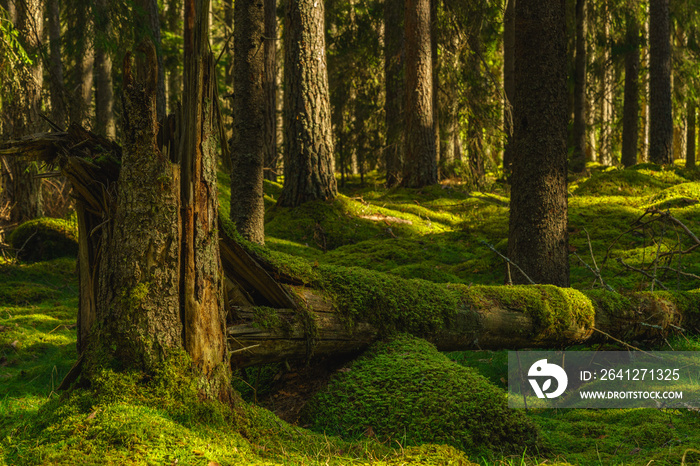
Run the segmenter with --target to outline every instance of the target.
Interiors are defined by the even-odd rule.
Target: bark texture
[[[96,112],[96,123],[95,128],[97,132],[103,134],[110,139],[114,139],[116,135],[116,125],[114,113],[114,99],[112,77],[112,58],[105,44],[111,40],[112,28],[108,6],[108,2],[104,0],[95,0],[94,7],[94,21],[96,30],[101,36],[101,40],[95,41],[95,64]]]
[[[260,244],[264,244],[263,167],[264,169],[266,136],[265,129],[265,109],[268,102],[264,86],[265,70],[265,57],[261,50],[264,45],[265,19],[264,3],[259,0],[237,0],[234,5],[234,123],[235,127],[234,138],[231,148],[232,169],[231,174],[231,218],[240,234],[247,239]]]
[[[627,19],[626,41],[628,49],[625,58],[625,79],[623,113],[623,128],[621,162],[626,168],[637,164],[637,156],[639,125],[639,86],[640,52],[639,25],[634,12],[628,12]]]
[[[654,0],[649,3],[649,47],[650,51],[649,72],[649,161],[660,164],[666,164],[672,162],[673,136],[672,103],[671,90],[671,49],[669,0]]]
[[[404,77],[404,2],[400,0],[385,0],[384,5],[384,26],[385,90],[385,113],[386,135],[385,150],[386,180],[387,186],[391,187],[400,183],[402,176],[404,141],[404,125],[405,121],[404,112],[405,86]]]
[[[576,30],[574,92],[573,149],[571,164],[571,169],[576,172],[585,171],[586,155],[586,82],[587,54],[586,33],[587,27],[586,0],[576,0]]]
[[[286,136],[284,159],[284,186],[278,201],[280,206],[297,206],[307,201],[336,198],[337,188],[334,172],[333,146],[330,105],[325,50],[324,3],[316,0],[289,0],[286,5],[285,14],[284,72],[285,86],[284,100]]]
[[[172,349],[182,347],[181,339],[183,328],[180,315],[179,238],[179,186],[177,173],[156,146],[156,75],[155,50],[152,50],[151,80],[135,83],[130,71],[129,54],[125,61],[124,83],[124,142],[116,203],[112,209],[113,217],[103,233],[102,249],[95,321],[100,323],[88,344],[103,349],[114,347],[111,357],[127,366],[152,372]]]
[[[407,0],[405,12],[405,63],[406,85],[405,130],[404,163],[402,185],[409,187],[422,187],[437,183],[437,158],[433,106],[433,85],[431,31],[431,0]]]
[[[568,241],[567,226],[567,125],[566,44],[563,1],[518,0],[516,7],[515,91],[514,126],[514,152],[510,206],[508,255],[535,283],[547,283],[565,287],[569,285]],[[527,279],[515,270],[511,270],[514,283],[526,283]]]
[[[228,371],[220,369],[227,363],[227,351],[225,335],[225,313],[223,305],[223,280],[220,261],[217,223],[218,215],[216,160],[212,130],[214,83],[214,64],[208,41],[209,33],[209,0],[186,0],[184,42],[185,61],[182,133],[180,149],[182,203],[181,290],[183,305],[184,347],[202,374],[202,382],[206,387],[207,395],[213,397],[226,397],[230,392]]]

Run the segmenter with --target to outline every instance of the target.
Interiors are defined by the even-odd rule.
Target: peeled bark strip
[[[285,183],[277,203],[282,206],[297,206],[307,201],[333,199],[338,194],[334,171],[332,128],[325,49],[324,12],[324,2],[316,0],[288,0],[285,13],[284,73],[285,85],[284,99],[286,136],[284,163]]]
[[[223,280],[219,251],[216,162],[212,129],[214,82],[213,58],[208,45],[209,21],[209,1],[186,0],[184,41],[185,61],[182,135],[179,158],[181,165],[182,224],[180,286],[184,317],[184,347],[203,376],[202,380],[207,396],[227,398],[230,394],[228,383],[228,372],[219,370],[226,359],[227,350],[225,335],[226,316],[223,304]]]

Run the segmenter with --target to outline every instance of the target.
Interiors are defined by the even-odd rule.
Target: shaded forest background
[[[461,1],[443,0],[206,2],[6,0],[0,4],[1,131],[0,234],[12,232],[0,269],[7,283],[1,287],[3,350],[0,366],[11,396],[0,404],[0,429],[5,458],[65,461],[75,454],[109,461],[186,458],[197,461],[318,461],[432,461],[506,461],[532,450],[534,462],[568,456],[584,463],[601,461],[597,443],[578,442],[581,425],[592,439],[605,440],[605,458],[640,459],[628,438],[647,449],[645,458],[678,460],[695,438],[697,419],[686,412],[621,413],[617,429],[615,415],[525,415],[506,410],[502,370],[503,352],[440,354],[436,350],[450,349],[619,344],[697,350],[698,209],[696,101],[699,75],[696,1]],[[292,426],[239,398],[260,400],[284,419],[343,437],[330,440]],[[51,259],[52,250],[79,250],[77,293],[70,259]],[[62,378],[72,390],[43,404]],[[343,359],[390,335],[353,363]],[[640,422],[663,434],[659,442],[635,427]],[[441,411],[444,393],[464,410]],[[371,390],[386,373],[392,386],[378,394]],[[148,423],[161,426],[165,433],[155,441]],[[45,165],[18,157],[22,151],[37,156]],[[413,368],[436,375],[429,385]],[[42,227],[66,241],[46,240]],[[344,389],[358,389],[348,405]],[[329,392],[314,394],[330,379]],[[30,221],[45,216],[69,219]]]

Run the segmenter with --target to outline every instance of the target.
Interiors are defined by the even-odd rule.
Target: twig
[[[591,329],[617,342],[629,348],[647,355],[658,359],[662,359],[662,358],[631,345],[623,341],[618,339],[607,333],[592,326]]]
[[[529,282],[531,284],[536,284],[518,265],[502,254],[498,251],[490,244],[485,241],[481,240],[479,241],[486,246],[502,258],[509,264],[513,265]]]
[[[613,292],[617,292],[609,285],[604,281],[598,269],[594,269],[589,265],[575,252],[573,254],[577,259],[578,257],[579,261],[593,273],[597,280],[600,280],[601,284],[609,291]]]
[[[656,281],[661,288],[668,291],[668,288],[661,282],[653,277],[647,272],[641,269],[632,266],[624,262],[621,258],[617,258],[617,262],[619,263],[630,270],[635,271],[642,274],[648,278]]]
[[[237,349],[238,350],[229,351],[229,354],[231,354],[247,350],[260,346],[260,344],[257,344],[253,345]]]

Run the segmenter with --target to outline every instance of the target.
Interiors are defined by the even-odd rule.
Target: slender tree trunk
[[[109,51],[104,47],[105,43],[112,40],[112,29],[107,0],[94,0],[94,20],[96,31],[101,35],[100,40],[95,40],[95,76],[96,98],[96,131],[114,140],[116,134],[116,127],[114,113],[114,102],[112,76],[112,61]]]
[[[265,87],[265,57],[260,49],[264,46],[265,18],[264,4],[258,0],[237,0],[234,5],[234,96],[234,139],[231,149],[232,166],[231,177],[231,218],[238,230],[246,239],[264,245],[263,169],[265,159],[266,131],[265,133],[266,106],[269,102]]]
[[[337,188],[334,173],[333,146],[330,118],[330,107],[325,49],[324,3],[314,0],[287,0],[285,16],[285,41],[284,45],[285,61],[285,92],[284,97],[286,138],[284,164],[285,183],[277,203],[283,206],[296,206],[311,200],[336,198]]]
[[[506,175],[510,175],[513,156],[513,146],[512,142],[513,130],[513,118],[514,88],[515,84],[514,77],[515,23],[514,11],[516,0],[507,0],[507,2],[504,18],[503,48],[504,72],[504,90],[505,94],[504,109],[504,121],[505,139],[503,161],[503,168]]]
[[[5,128],[6,135],[13,140],[38,131],[42,127],[39,115],[41,108],[41,91],[43,83],[43,72],[42,61],[39,55],[40,39],[43,34],[44,19],[42,2],[38,0],[26,0],[16,3],[14,12],[15,26],[19,34],[19,40],[33,63],[23,64],[19,69],[20,90],[9,103],[7,111],[11,121],[10,128]],[[13,157],[7,161],[10,169],[10,181],[4,194],[10,202],[10,223],[20,223],[41,216],[43,212],[41,189],[41,180],[35,177],[37,170],[36,163]]]
[[[686,103],[687,113],[687,129],[686,160],[685,168],[695,168],[696,137],[696,106],[693,101],[689,101]]]
[[[73,71],[73,97],[70,109],[70,121],[85,127],[89,127],[92,98],[94,55],[87,31],[89,31],[91,20],[87,3],[77,1],[75,13],[71,16],[75,22],[72,26],[74,32],[75,64]]]
[[[611,142],[612,133],[611,129],[612,121],[612,107],[611,103],[612,95],[612,70],[611,51],[607,44],[609,33],[609,6],[603,2],[600,17],[602,24],[602,32],[606,45],[601,46],[600,55],[601,65],[599,69],[599,113],[600,129],[598,147],[598,162],[604,165],[609,165],[612,163]]]
[[[455,143],[458,139],[454,136],[459,133],[459,109],[458,80],[457,72],[460,68],[459,61],[459,47],[458,36],[453,32],[450,41],[450,50],[445,52],[447,68],[446,77],[443,84],[444,94],[443,104],[439,108],[441,119],[440,127],[441,135],[440,141],[441,167],[448,167],[454,164],[455,158]]]
[[[135,29],[136,36],[135,41],[137,44],[146,38],[152,41],[156,48],[158,63],[158,82],[156,102],[157,114],[159,122],[166,114],[165,81],[165,71],[163,60],[158,2],[155,0],[135,0],[134,5]],[[146,73],[144,59],[140,57],[137,60],[137,74]]]
[[[437,183],[437,158],[433,117],[433,101],[431,35],[430,0],[406,0],[405,32],[406,48],[405,68],[406,76],[405,139],[403,176],[402,185],[409,187],[421,187]]]
[[[49,69],[50,81],[51,109],[51,117],[52,121],[61,127],[65,126],[67,116],[66,109],[63,64],[62,60],[61,45],[60,6],[58,0],[49,0],[47,4],[47,12],[49,31],[50,71]]]
[[[516,46],[515,55],[514,151],[510,207],[508,255],[534,282],[569,287],[568,237],[567,230],[567,95],[566,82],[567,62],[564,20],[564,3],[557,0],[518,0],[515,9]],[[514,283],[527,283],[524,276],[515,270],[510,270]]]
[[[435,142],[436,162],[440,163],[440,139],[439,98],[438,96],[440,72],[440,62],[438,59],[438,37],[439,33],[438,14],[439,0],[430,0],[430,17],[431,23],[430,32],[431,52],[432,74],[432,92],[433,122]]]
[[[655,0],[650,2],[649,9],[649,33],[650,55],[649,74],[650,87],[649,96],[650,110],[649,161],[660,164],[666,164],[672,162],[673,129],[671,87],[671,60],[669,0]]]
[[[585,0],[576,0],[576,45],[574,91],[573,152],[571,162],[571,169],[576,172],[585,171],[586,153],[586,125],[587,121],[586,114],[586,78],[587,74],[586,70],[587,64],[586,24],[587,20]]]
[[[277,181],[278,152],[277,147],[277,89],[278,85],[277,76],[277,50],[278,46],[277,33],[277,0],[265,0],[264,63],[265,79],[263,85],[266,98],[266,103],[264,109],[265,122],[264,126],[265,158],[265,168],[264,177],[271,181]]]
[[[625,167],[629,167],[637,163],[637,158],[639,127],[639,81],[640,53],[639,26],[634,11],[628,13],[627,18],[626,43],[629,49],[625,57],[625,77],[622,144],[621,162]]]
[[[177,57],[173,57],[165,63],[168,73],[168,112],[172,114],[176,112],[178,102],[182,104],[182,78],[179,61]],[[183,10],[182,3],[178,0],[168,0],[166,17],[168,28],[170,33],[181,33],[182,29],[182,20]],[[226,24],[232,24],[232,16],[231,23]]]
[[[386,90],[385,105],[386,139],[385,149],[386,179],[387,186],[391,187],[401,183],[402,173],[404,141],[404,100],[405,96],[404,79],[404,2],[400,0],[384,0],[384,30],[385,86]]]

